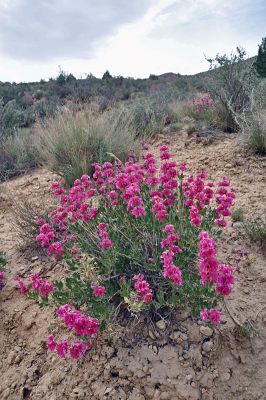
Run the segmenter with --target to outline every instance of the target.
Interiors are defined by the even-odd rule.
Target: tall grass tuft
[[[0,181],[4,181],[14,176],[22,174],[27,172],[38,165],[39,161],[39,157],[37,149],[34,147],[32,133],[27,129],[22,129],[15,134],[4,138],[4,136],[0,142]]]
[[[122,161],[126,160],[131,149],[137,155],[139,151],[139,146],[135,134],[134,125],[128,115],[123,109],[118,109],[105,112],[101,114],[96,114],[86,108],[74,114],[67,109],[57,113],[55,118],[51,118],[38,125],[37,133],[38,141],[38,147],[43,159],[51,164],[54,170],[64,178],[66,185],[71,185],[75,179],[79,178],[83,174],[92,174],[92,169],[91,164],[95,162],[102,162],[105,160],[111,159],[113,155]]]
[[[246,142],[249,148],[257,154],[264,155],[266,154],[266,110],[264,111],[260,111],[253,113],[247,122],[244,131]]]

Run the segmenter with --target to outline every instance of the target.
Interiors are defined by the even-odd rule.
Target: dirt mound
[[[265,328],[266,314],[262,311],[266,298],[265,284],[266,280],[265,260],[260,250],[246,238],[240,222],[228,227],[220,246],[220,259],[225,260],[243,250],[249,252],[249,261],[243,265],[239,273],[236,286],[228,301],[229,306],[242,323],[248,320],[259,329],[259,335],[250,338],[236,329],[229,317],[226,325],[215,332],[193,320],[185,311],[178,314],[175,322],[169,328],[162,322],[156,325],[142,327],[143,335],[137,333],[130,338],[122,337],[114,344],[99,344],[98,348],[79,361],[61,360],[46,351],[46,339],[49,333],[60,332],[60,325],[49,308],[40,310],[36,304],[19,293],[15,288],[15,283],[9,278],[6,288],[0,293],[0,377],[0,398],[13,400],[26,399],[41,400],[74,399],[114,399],[143,400],[148,399],[177,400],[201,399],[206,400],[264,400],[266,391],[266,341]],[[248,215],[260,215],[263,211],[266,193],[265,176],[265,160],[254,156],[243,156],[237,139],[231,135],[207,144],[203,142],[196,143],[197,139],[181,133],[170,138],[161,136],[154,147],[157,152],[160,144],[170,142],[173,155],[177,162],[187,161],[189,171],[194,173],[204,168],[210,178],[217,179],[226,174],[237,190],[236,207],[242,207]],[[56,176],[45,170],[38,170],[33,173],[7,182],[0,194],[0,247],[7,253],[9,276],[23,272],[41,272],[51,277],[58,272],[58,266],[51,270],[51,262],[35,255],[22,254],[19,248],[19,241],[12,224],[13,210],[17,201],[25,199],[43,204],[51,201],[49,186]]]

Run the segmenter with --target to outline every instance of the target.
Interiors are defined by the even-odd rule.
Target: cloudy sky
[[[208,57],[213,57],[218,52],[222,53],[229,52],[238,45],[242,45],[250,56],[257,54],[257,45],[266,34],[266,0],[0,0],[0,81],[33,81],[56,76],[60,67],[67,72],[72,72],[77,78],[91,72],[100,78],[107,68],[113,75],[141,77],[168,72],[178,72],[182,74],[191,74],[208,69],[208,64],[204,58],[204,54]]]

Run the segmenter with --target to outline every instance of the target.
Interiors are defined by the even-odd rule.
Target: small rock
[[[242,228],[243,226],[244,225],[240,222],[235,222],[233,225],[234,228]]]
[[[14,349],[16,352],[19,352],[23,349],[19,346],[15,346]]]
[[[213,332],[214,332],[213,329],[209,328],[211,327],[205,326],[201,326],[200,329],[200,333],[204,335],[205,336],[209,337],[212,336]]]
[[[162,319],[156,322],[156,327],[161,330],[164,331],[166,328],[166,324],[164,320]]]
[[[211,351],[213,347],[214,343],[210,340],[206,341],[202,344],[202,350],[206,352],[207,353]]]
[[[229,372],[226,372],[221,375],[221,380],[222,382],[226,382],[226,381],[230,380],[231,376]]]
[[[112,390],[112,388],[111,387],[107,387],[105,390],[104,394],[107,394],[111,392]]]
[[[197,387],[197,384],[193,381],[192,380],[191,385],[194,389],[195,388]]]
[[[157,339],[156,338],[156,337],[152,330],[149,330],[148,335],[149,333],[149,337],[153,340]]]
[[[10,353],[9,353],[7,358],[7,362],[10,366],[15,361],[17,354],[15,351],[10,351]]]
[[[189,314],[186,310],[182,310],[177,316],[177,319],[180,321],[185,321],[187,318],[188,320]]]
[[[170,338],[170,339],[175,340],[177,340],[179,337],[181,333],[179,331],[175,331],[171,333]]]
[[[26,330],[27,330],[31,329],[32,325],[33,327],[34,321],[30,320],[31,321],[25,321],[24,325],[25,329]]]
[[[16,364],[20,363],[22,359],[21,355],[17,355],[15,359],[14,360],[15,365]]]
[[[33,256],[31,259],[31,261],[35,261],[39,259],[39,257],[37,256]]]

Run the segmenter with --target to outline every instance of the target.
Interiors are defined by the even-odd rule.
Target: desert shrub
[[[7,103],[4,105],[3,101],[0,99],[0,138],[5,135],[6,136],[15,133],[18,128],[23,125],[24,120],[24,116],[22,110],[21,111],[16,103],[16,100],[12,100]]]
[[[88,109],[84,109],[76,113],[73,113],[66,109],[56,114],[55,118],[51,118],[40,124],[37,132],[40,152],[44,160],[48,161],[56,172],[63,176],[67,185],[71,185],[73,181],[83,174],[91,174],[92,170],[91,164],[94,162],[112,159],[113,155],[120,160],[125,161],[130,150],[138,154],[138,144],[135,138],[135,132],[130,120],[126,116],[122,109],[110,111],[99,115],[94,114]]]
[[[250,105],[250,93],[256,82],[255,71],[252,60],[247,60],[245,50],[241,48],[237,47],[236,52],[233,52],[229,55],[224,54],[224,55],[217,54],[215,58],[207,60],[210,64],[211,75],[205,83],[208,91],[214,100],[220,102],[226,116],[226,128],[230,130],[235,130],[237,127],[237,123],[235,119],[235,114],[241,113]]]
[[[236,120],[241,129],[243,135],[244,141],[249,148],[254,152],[258,154],[264,155],[266,152],[266,83],[263,79],[252,91],[250,98],[250,103],[249,108],[244,111],[243,113],[235,114]]]
[[[0,181],[3,181],[12,177],[26,172],[37,166],[39,162],[39,158],[38,153],[33,143],[32,133],[28,130],[24,129],[19,131],[15,134],[6,138],[3,138],[0,142]]]
[[[157,165],[153,154],[145,153],[142,164],[127,161],[125,165],[107,162],[94,164],[95,171],[92,178],[85,175],[74,182],[74,186],[67,192],[62,187],[60,182],[54,182],[52,186],[55,195],[60,199],[59,205],[51,214],[52,220],[40,226],[40,232],[37,239],[57,261],[62,258],[66,267],[66,280],[50,283],[35,275],[28,278],[31,286],[30,293],[40,300],[41,305],[51,302],[59,308],[58,315],[81,339],[79,357],[91,346],[98,330],[108,326],[109,322],[126,309],[133,315],[144,313],[151,319],[158,314],[167,319],[177,307],[189,307],[194,315],[213,324],[220,324],[219,300],[230,293],[235,280],[232,266],[218,263],[215,239],[221,232],[221,227],[226,226],[225,216],[229,216],[234,197],[234,190],[225,176],[217,185],[207,181],[205,173],[201,172],[195,177],[185,177],[186,164],[179,165],[172,161],[167,146],[162,146],[160,150],[161,166]],[[65,351],[61,353],[62,345],[51,336],[48,340],[49,350],[56,350],[60,356],[65,356],[69,347],[68,341],[63,344]],[[30,289],[17,277],[18,284],[23,292]]]
[[[151,96],[147,96],[144,100],[144,98],[139,99],[135,101],[130,104],[127,112],[134,125],[136,131],[136,135],[142,138],[146,138],[150,137],[156,133],[160,133],[165,125],[165,116],[169,114],[168,105],[168,100],[158,95]]]
[[[266,250],[265,244],[266,242],[266,221],[265,217],[260,217],[262,218],[255,218],[247,220],[244,223],[244,228],[247,234],[253,242],[254,241],[260,243],[263,247],[264,250]]]
[[[232,210],[232,215],[231,217],[233,222],[242,222],[244,219],[244,210],[241,208],[237,208]]]

